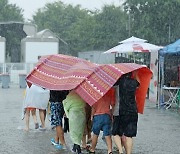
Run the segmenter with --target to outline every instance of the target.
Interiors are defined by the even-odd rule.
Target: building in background
[[[27,36],[26,38],[22,39],[21,44],[21,62],[26,63],[37,63],[39,58],[42,56],[46,55],[57,54],[59,53],[59,40],[53,33],[53,32],[47,29],[41,31],[36,34],[31,36]]]
[[[0,63],[5,63],[5,57],[6,43],[6,39],[5,38],[0,36]]]

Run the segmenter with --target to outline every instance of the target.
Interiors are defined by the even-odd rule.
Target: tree
[[[68,32],[68,36],[69,40],[68,41],[71,47],[70,48],[71,51],[77,55],[77,52],[81,51],[85,51],[94,50],[94,45],[96,41],[95,36],[94,38],[95,32],[96,22],[93,15],[88,15],[84,18],[79,20],[71,26]]]
[[[70,41],[73,34],[72,32],[72,35],[69,31],[73,29],[70,27],[74,26],[74,24],[80,20],[85,19],[88,15],[88,11],[80,8],[80,6],[78,5],[74,7],[71,5],[66,5],[60,1],[58,2],[50,3],[46,4],[46,5],[43,9],[39,9],[35,15],[33,17],[33,23],[37,24],[39,29],[40,30],[49,28],[47,29],[49,29],[55,33],[58,37],[64,40],[67,44],[69,49],[71,50],[71,54],[75,54],[73,52],[76,50],[72,43],[72,41]]]
[[[95,19],[97,23],[97,25],[95,28],[95,34],[94,38],[96,38],[95,47],[95,49],[104,50],[106,50],[115,45],[117,45],[118,42],[126,38],[127,38],[127,28],[126,30],[127,17],[124,13],[121,7],[116,7],[113,5],[105,5],[102,9],[102,11],[97,13],[95,16]]]
[[[19,62],[20,60],[20,48],[21,40],[24,36],[25,37],[23,30],[23,25],[24,24],[20,23],[24,21],[23,14],[23,10],[15,5],[9,4],[8,5],[8,0],[1,0],[0,3],[0,36],[5,37],[6,39],[6,59],[8,55],[9,56],[11,57],[12,62]]]
[[[63,39],[68,45],[69,50],[71,55],[77,55],[77,52],[83,51],[94,50],[105,50],[111,47],[116,44],[121,40],[126,38],[127,36],[126,24],[127,16],[123,12],[120,7],[115,7],[114,5],[106,6],[105,5],[101,12],[100,10],[92,11],[81,9],[80,4],[74,7],[71,5],[66,5],[59,1],[54,3],[48,4],[43,9],[39,9],[37,13],[33,17],[33,22],[38,25],[40,30],[48,28],[54,32],[58,37]]]
[[[10,4],[9,5],[8,0],[1,0],[0,3],[0,22],[15,21],[22,22],[24,21],[23,14],[23,10],[14,4]]]
[[[153,43],[160,45],[165,45],[176,40],[178,38],[179,38],[180,31],[179,26],[180,28],[180,1],[178,0],[168,0],[164,1],[160,0],[153,0],[149,1],[145,0],[127,0],[124,4],[124,8],[126,12],[130,17],[131,21],[131,35],[134,35],[139,37],[144,38]]]

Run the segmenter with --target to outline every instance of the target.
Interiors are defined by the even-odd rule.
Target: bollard
[[[1,74],[2,88],[9,88],[10,78],[9,74]]]
[[[25,81],[26,77],[26,74],[19,74],[19,87],[22,88],[26,88],[26,79]]]

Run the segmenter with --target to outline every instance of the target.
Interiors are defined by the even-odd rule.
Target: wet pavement
[[[30,120],[30,131],[28,132],[23,131],[25,121],[21,120],[23,93],[24,89],[20,89],[17,85],[11,85],[9,89],[2,89],[0,86],[0,150],[0,154],[63,154],[71,154],[70,150],[72,146],[72,142],[71,141],[68,132],[65,136],[68,147],[67,150],[63,150],[59,151],[54,149],[54,146],[50,144],[50,139],[55,136],[55,131],[51,129],[50,123],[47,118],[46,121],[47,130],[45,131],[35,130],[32,117]],[[180,154],[180,114],[176,111],[161,109],[157,109],[155,103],[150,103],[147,99],[146,103],[145,110],[143,115],[139,115],[138,132],[137,136],[134,140],[133,154]],[[101,137],[99,137],[96,153],[99,154],[106,154],[106,147],[105,143],[101,139]],[[118,152],[114,152],[115,154]]]

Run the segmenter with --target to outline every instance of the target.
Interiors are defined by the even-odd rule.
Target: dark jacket
[[[62,102],[66,97],[69,92],[68,91],[64,91],[50,90],[50,97],[49,101],[52,102]]]
[[[120,115],[127,114],[137,114],[137,109],[135,95],[136,90],[139,85],[139,82],[136,80],[129,77],[122,77],[119,81],[119,102],[120,100],[119,105],[119,113]]]

